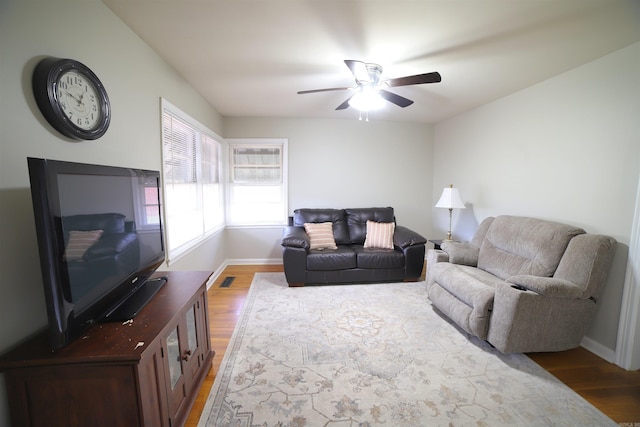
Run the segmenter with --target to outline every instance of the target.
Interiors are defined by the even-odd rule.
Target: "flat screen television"
[[[160,176],[158,171],[88,164],[33,158],[27,158],[34,214],[47,311],[49,336],[52,348],[56,350],[78,338],[97,322],[127,320],[134,317],[162,286],[166,278],[149,278],[166,258],[163,236]]]

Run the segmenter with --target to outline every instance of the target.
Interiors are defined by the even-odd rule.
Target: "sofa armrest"
[[[583,289],[577,285],[571,282],[566,280],[548,277],[543,277],[528,275],[518,275],[507,278],[506,282],[516,286],[516,288],[521,288],[521,290],[528,290],[547,297],[568,298],[580,298],[583,292]]]
[[[479,248],[470,243],[450,241],[444,241],[441,245],[442,250],[447,253],[449,257],[448,261],[452,263],[476,267],[477,266],[479,253]]]
[[[281,245],[285,247],[289,247],[300,248],[308,250],[310,247],[310,241],[309,237],[305,231],[303,227],[291,226],[284,226],[283,233],[281,241]]]
[[[426,244],[427,240],[421,235],[414,231],[413,231],[406,227],[396,225],[394,234],[393,239],[394,246],[396,246],[403,249],[410,246],[418,245],[422,245]]]
[[[561,351],[579,346],[590,325],[590,320],[595,313],[596,305],[593,301],[586,299],[556,297],[543,295],[531,290],[523,290],[515,285],[508,283],[496,283],[495,294],[487,341],[504,353],[515,353]],[[529,282],[536,282],[540,279],[545,282],[550,278],[536,277]]]

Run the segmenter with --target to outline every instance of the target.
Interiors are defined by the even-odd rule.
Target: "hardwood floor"
[[[530,358],[554,375],[616,422],[624,426],[640,426],[640,371],[627,371],[603,360],[583,348],[578,348],[563,352],[529,354]],[[254,274],[258,272],[283,272],[282,265],[243,265],[227,267],[208,291],[208,305],[211,327],[211,341],[215,356],[210,370],[203,384],[185,425],[187,427],[196,427],[208,395],[220,366],[223,356],[240,314]],[[230,287],[221,289],[220,285],[227,275],[235,278]]]
[[[239,265],[227,267],[210,288],[208,292],[208,304],[210,324],[211,342],[212,348],[215,352],[212,367],[204,381],[184,427],[196,427],[197,425],[210,390],[212,386],[237,321],[241,313],[245,300],[255,272],[283,272],[283,265]],[[226,288],[219,287],[227,276],[235,277],[230,287]]]
[[[640,426],[640,370],[634,371],[627,371],[613,364],[609,363],[582,347],[562,352],[552,353],[539,353],[527,354],[530,358],[555,376],[608,416],[621,425]]]

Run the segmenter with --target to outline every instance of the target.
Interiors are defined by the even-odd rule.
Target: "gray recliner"
[[[472,241],[467,243],[444,241],[440,250],[429,250],[427,257],[427,292],[433,306],[470,334],[487,341],[503,353],[524,352],[559,351],[577,347],[587,332],[608,275],[615,250],[616,240],[608,236],[588,234],[581,228],[555,222],[532,218],[512,216],[499,216],[486,218],[480,225]]]

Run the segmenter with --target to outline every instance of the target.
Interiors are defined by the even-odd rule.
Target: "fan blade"
[[[345,63],[351,71],[355,78],[357,82],[368,82],[370,79],[369,73],[366,66],[365,62],[354,60],[344,60]]]
[[[352,89],[349,87],[337,87],[333,88],[329,88],[321,89],[310,90],[298,91],[297,94],[303,94],[314,93],[332,91],[347,90]]]
[[[403,108],[413,104],[413,101],[388,91],[384,90],[379,90],[379,95],[388,101],[393,103]]]
[[[349,102],[352,97],[349,97],[349,98],[337,107],[336,110],[343,110],[349,108]]]
[[[437,72],[433,72],[393,79],[391,79],[385,82],[391,87],[401,86],[422,84],[429,83],[434,83],[441,82],[441,75]]]

